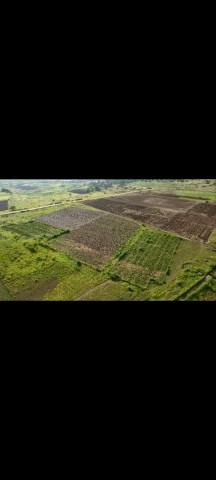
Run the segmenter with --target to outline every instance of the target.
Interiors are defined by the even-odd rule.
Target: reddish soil
[[[179,198],[173,195],[157,195],[149,194],[131,195],[127,195],[119,197],[113,197],[89,201],[87,203],[97,208],[123,216],[129,217],[137,220],[147,225],[156,227],[169,232],[176,233],[181,236],[202,243],[207,242],[212,231],[216,226],[216,205],[190,202]]]

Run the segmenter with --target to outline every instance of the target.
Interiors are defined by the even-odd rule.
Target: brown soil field
[[[176,233],[181,236],[195,241],[203,243],[207,242],[211,233],[216,226],[216,204],[199,204],[181,199],[173,195],[155,195],[149,194],[131,195],[127,195],[119,197],[112,197],[104,199],[99,199],[86,202],[88,204],[97,208],[123,216],[135,219],[149,226],[153,226],[169,232]]]
[[[51,242],[52,246],[58,250],[66,252],[71,256],[90,264],[101,266],[105,264],[116,250],[133,235],[139,226],[137,223],[117,216],[110,215],[106,215],[78,228],[70,233],[58,238]]]
[[[39,217],[34,221],[40,222],[57,227],[62,229],[66,229],[73,230],[83,225],[87,224],[100,217],[106,215],[102,212],[98,212],[90,210],[75,208],[70,208],[62,210],[49,214]]]
[[[195,212],[201,213],[205,214],[209,216],[216,216],[216,205],[214,204],[204,204],[200,203],[195,205],[192,210]]]
[[[183,211],[187,210],[193,206],[195,202],[185,200],[178,196],[173,194],[169,194],[165,195],[166,194],[146,193],[141,194],[136,194],[124,195],[116,197],[110,197],[106,199],[98,199],[100,200],[107,200],[110,202],[117,202],[132,206],[140,207],[144,206],[148,207],[159,208],[177,211]],[[93,205],[92,201],[86,201],[85,204]]]

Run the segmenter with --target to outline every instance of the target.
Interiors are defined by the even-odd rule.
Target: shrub
[[[111,280],[115,281],[119,281],[120,279],[120,277],[118,275],[111,273],[109,275],[111,279]]]
[[[36,253],[37,251],[37,250],[34,246],[30,245],[27,245],[26,248],[32,253]]]
[[[127,253],[128,252],[123,252],[118,255],[119,260],[121,260],[126,257]]]

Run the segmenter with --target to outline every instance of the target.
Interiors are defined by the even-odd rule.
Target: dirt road
[[[84,293],[84,294],[79,297],[75,299],[75,301],[79,301],[85,299],[87,295],[91,293],[97,289],[101,288],[101,286],[105,286],[103,285],[110,283],[110,280],[107,280],[105,281],[91,289],[90,289]]]
[[[30,211],[38,210],[46,208],[49,208],[55,206],[67,204],[70,202],[58,202],[60,203],[55,203],[38,207],[34,207],[26,209],[18,210],[8,212],[2,212],[0,215],[0,216],[5,215],[9,215],[19,213],[24,213]]]

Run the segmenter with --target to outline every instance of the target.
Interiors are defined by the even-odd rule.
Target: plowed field
[[[205,243],[207,242],[214,228],[216,228],[216,204],[211,204],[195,203],[190,201],[184,200],[173,195],[166,195],[141,194],[139,195],[125,195],[125,196],[94,200],[86,202],[88,204],[105,211],[135,219],[147,225],[156,227],[169,232],[176,233],[181,236],[198,242]]]
[[[121,218],[117,216],[109,215],[101,217],[92,222],[82,226],[58,239],[52,242],[53,247],[68,254],[73,257],[88,263],[99,266],[104,265],[118,248],[132,236],[139,226],[136,222]]]

